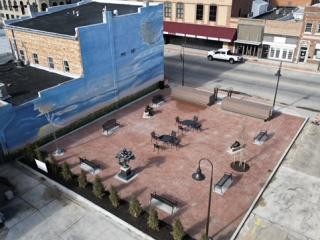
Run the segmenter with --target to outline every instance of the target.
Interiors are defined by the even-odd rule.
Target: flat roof
[[[118,10],[118,15],[123,15],[132,13],[136,13],[141,6],[137,5],[119,4],[103,3],[93,2],[88,3],[56,12],[17,22],[11,24],[11,26],[15,26],[20,27],[55,33],[69,35],[75,35],[75,28],[78,27],[101,23],[103,22],[102,15],[103,8],[106,7],[108,11]],[[79,11],[79,16],[73,14],[73,11]]]
[[[45,89],[49,88],[64,82],[71,80],[72,78],[61,75],[43,70],[29,66],[17,67],[14,63],[10,62],[0,66],[0,82],[6,84],[6,89],[8,93],[11,97],[5,100],[5,101],[10,103],[14,105],[20,105],[26,102],[38,97],[38,92]]]
[[[272,11],[270,11],[256,17],[254,18],[257,19],[276,20],[289,20],[293,19],[293,11],[297,8],[295,7],[281,7],[283,8],[279,8]]]

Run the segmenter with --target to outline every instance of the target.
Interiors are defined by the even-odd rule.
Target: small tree
[[[96,176],[93,184],[93,193],[97,198],[101,199],[103,197],[104,193],[105,190],[101,180],[99,176]]]
[[[116,189],[114,186],[111,186],[110,191],[109,199],[113,206],[114,207],[116,208],[117,207],[120,205],[120,198]]]
[[[184,229],[181,222],[179,218],[177,219],[176,219],[173,226],[173,230],[171,234],[172,234],[174,240],[182,240],[184,238],[185,234]]]
[[[49,153],[48,158],[47,160],[50,165],[49,164],[51,172],[56,175],[59,173],[59,166],[56,160],[52,154],[50,154]]]
[[[72,175],[69,164],[65,162],[64,162],[62,166],[62,173],[61,171],[62,176],[65,181],[69,181],[72,177]]]
[[[139,201],[136,197],[133,197],[130,202],[129,207],[129,211],[132,216],[136,218],[140,216],[142,211],[142,209],[141,205]]]
[[[202,234],[201,240],[209,240],[208,236],[206,234]]]
[[[151,228],[153,230],[159,231],[159,223],[158,214],[156,210],[155,209],[151,207],[149,210],[148,223],[147,221],[149,228]]]
[[[87,179],[85,171],[81,170],[81,172],[79,176],[78,177],[78,185],[80,188],[84,188],[86,187],[88,182],[87,183]]]

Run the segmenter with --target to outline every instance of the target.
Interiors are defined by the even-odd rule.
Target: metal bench
[[[231,173],[225,173],[220,179],[214,186],[214,192],[219,193],[217,194],[223,195],[226,191],[231,185],[233,181],[233,177]]]
[[[168,212],[165,207],[161,207],[160,203],[170,207],[171,209],[171,215],[173,215],[174,211],[175,210],[177,209],[177,205],[178,205],[177,201],[172,200],[167,197],[163,196],[160,195],[155,192],[154,192],[150,194],[150,205],[153,205],[162,210],[168,213]]]
[[[116,120],[117,119],[111,119],[109,120],[103,124],[102,129],[103,127],[103,135],[110,135],[117,131],[119,129],[120,125]]]
[[[88,160],[84,158],[79,158],[80,162],[80,168],[83,170],[92,174],[99,174],[101,171],[101,167],[97,164],[93,163],[93,162]]]

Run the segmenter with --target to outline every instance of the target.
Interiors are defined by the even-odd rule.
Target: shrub
[[[174,240],[182,240],[184,238],[185,234],[182,224],[179,218],[177,219],[176,219],[173,226],[173,230],[171,234],[172,234]]]
[[[139,201],[136,197],[133,197],[130,202],[129,205],[129,211],[132,216],[136,218],[140,216],[142,211],[142,209],[141,205]]]
[[[52,154],[49,154],[48,157],[48,163],[50,164],[49,167],[50,165],[50,170],[53,174],[57,175],[59,172],[59,168],[60,168],[57,162],[56,161],[56,160]]]
[[[72,175],[69,164],[65,162],[64,162],[62,166],[62,170],[61,172],[62,176],[65,181],[69,181],[72,177]]]
[[[151,207],[149,210],[148,223],[147,221],[149,228],[151,228],[153,230],[159,231],[159,223],[158,214],[156,210],[155,209]]]
[[[115,187],[111,186],[110,191],[109,199],[113,206],[114,207],[116,208],[117,207],[120,205],[120,198],[117,191]]]
[[[78,177],[78,185],[80,188],[84,188],[86,187],[88,183],[87,181],[86,172],[82,170],[81,171],[81,172],[79,176]]]
[[[100,199],[103,197],[104,193],[105,190],[101,180],[99,176],[96,176],[93,184],[93,189],[92,191],[95,196]]]

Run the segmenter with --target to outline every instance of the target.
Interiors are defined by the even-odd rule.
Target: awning
[[[260,45],[262,43],[263,37],[263,26],[254,25],[240,24],[238,26],[238,36],[236,41],[234,42],[240,43],[256,45]]]
[[[220,27],[214,26],[203,25],[191,24],[171,22],[164,22],[164,34],[166,34],[196,38],[212,40],[228,42],[233,42],[236,37],[236,33],[237,29],[233,28]]]

